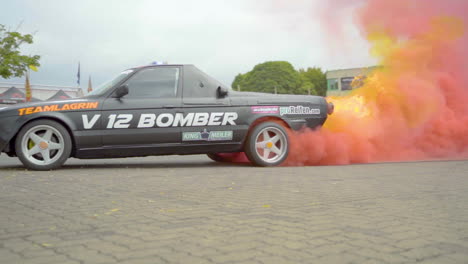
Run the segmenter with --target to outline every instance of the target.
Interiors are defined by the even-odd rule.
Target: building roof
[[[62,90],[59,90],[58,92],[49,98],[48,97],[47,101],[62,100],[66,99],[70,99],[71,97]]]
[[[344,69],[330,70],[325,73],[327,77],[327,79],[333,78],[352,77],[360,75],[367,74],[372,71],[378,68],[383,67],[381,66],[368,66],[370,67],[352,68]]]

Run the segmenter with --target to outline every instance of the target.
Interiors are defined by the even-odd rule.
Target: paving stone
[[[428,245],[433,244],[431,242],[423,239],[410,239],[406,240],[403,240],[394,244],[395,247],[398,247],[404,249],[408,249],[424,247]]]
[[[318,263],[344,263],[342,264],[349,263],[360,263],[365,262],[366,258],[346,253],[344,253],[340,254],[326,255],[319,258],[318,259]]]
[[[220,263],[233,262],[244,261],[250,259],[264,256],[263,254],[255,250],[249,250],[247,251],[235,252],[227,254],[217,255],[208,257],[215,263]]]
[[[397,263],[466,263],[468,248],[468,187],[468,161],[458,161],[371,164],[347,166],[255,168],[248,166],[211,163],[205,156],[154,157],[116,160],[80,161],[71,159],[63,170],[50,172],[34,172],[15,168],[18,162],[1,155],[0,162],[0,263],[81,263],[240,263]],[[14,172],[16,177],[3,177]]]
[[[226,246],[217,247],[216,249],[220,251],[228,253],[231,252],[236,251],[251,250],[259,247],[264,245],[265,244],[260,242],[254,241],[248,241],[250,242],[239,243],[226,245]]]
[[[90,250],[85,248],[78,248],[76,249],[71,249],[65,254],[68,256],[72,259],[74,260],[78,260],[81,262],[104,263],[111,262],[115,262],[115,259],[109,256],[101,254],[94,250]]]
[[[134,259],[130,259],[117,262],[120,264],[156,264],[154,263],[162,264],[167,263],[166,261],[158,257],[154,257],[154,256],[152,257],[144,258],[138,259],[140,258]]]
[[[316,256],[323,256],[333,254],[339,254],[347,251],[354,250],[355,250],[355,248],[346,244],[342,243],[344,244],[338,244],[326,245],[317,247],[310,249],[306,251]]]
[[[440,263],[447,264],[464,264],[468,263],[466,259],[462,261],[456,260],[447,256],[439,256],[432,258],[423,260],[417,263],[424,264],[442,264]]]
[[[141,259],[146,257],[161,256],[175,253],[171,250],[166,248],[151,248],[153,249],[132,250],[127,251],[123,252],[114,252],[112,255],[116,258],[120,260],[130,259],[134,259],[136,258]]]
[[[353,251],[353,255],[354,254],[368,258],[376,259],[379,260],[390,263],[398,263],[407,262],[411,260],[407,258],[398,254],[386,253],[370,249],[361,249],[359,250]]]
[[[275,256],[263,256],[259,257],[256,257],[255,260],[257,260],[261,263],[266,264],[278,263],[285,264],[297,264],[297,262],[293,261],[291,261],[283,257]],[[249,263],[249,261],[246,261],[246,263]]]
[[[445,256],[458,262],[459,263],[464,263],[468,262],[468,253],[464,252],[466,253],[456,253],[446,254]]]
[[[121,246],[115,244],[110,242],[104,241],[100,241],[102,242],[97,242],[89,243],[85,244],[85,247],[95,250],[104,254],[109,254],[121,252],[125,252],[129,250],[128,248]]]
[[[39,249],[27,250],[23,250],[21,253],[21,255],[27,258],[35,258],[45,256],[50,256],[56,254],[53,250],[44,249],[38,248]]]
[[[427,259],[433,258],[437,256],[447,254],[445,253],[448,253],[443,250],[433,247],[426,247],[422,248],[413,248],[407,251],[399,253],[401,254],[401,255],[413,260],[417,261],[421,261]]]
[[[25,260],[21,257],[21,256],[10,251],[6,249],[0,248],[0,260],[2,260],[2,262],[9,263],[18,263]]]
[[[27,262],[29,264],[52,264],[57,263],[55,264],[70,263],[70,264],[73,263],[78,264],[79,262],[78,261],[74,261],[63,255],[51,255],[47,256],[39,256],[35,257],[32,259],[28,259]]]
[[[210,259],[202,257],[193,256],[183,252],[173,252],[167,253],[169,252],[165,252],[163,253],[157,254],[163,259],[170,263],[182,263],[180,264],[188,263],[207,264],[212,263]]]
[[[7,239],[2,242],[3,247],[9,249],[14,252],[21,252],[25,250],[38,249],[39,247],[39,245],[32,243],[34,242],[27,241],[23,239]]]

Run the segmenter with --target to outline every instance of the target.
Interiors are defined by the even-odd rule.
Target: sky
[[[327,1],[317,0],[292,0],[284,2],[280,0],[144,0],[86,0],[74,1],[52,0],[23,0],[5,1],[0,5],[0,22],[12,30],[19,28],[20,33],[34,33],[34,44],[21,48],[26,55],[41,55],[39,71],[31,73],[31,84],[77,86],[77,70],[79,61],[81,66],[81,87],[85,89],[90,75],[95,86],[112,78],[124,69],[148,64],[154,61],[165,61],[176,64],[193,64],[223,83],[230,86],[236,74],[250,71],[256,64],[268,61],[283,60],[291,62],[296,69],[317,66],[325,70],[370,66],[376,63],[368,54],[369,46],[353,22],[352,11],[335,13],[321,5]],[[323,12],[328,12],[327,17],[339,19],[340,23],[345,23],[343,36],[336,38],[322,20]],[[24,78],[4,80],[0,78],[0,82],[24,82]]]

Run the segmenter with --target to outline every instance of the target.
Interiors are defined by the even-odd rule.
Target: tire
[[[60,124],[54,121],[44,119],[31,122],[23,127],[18,134],[15,143],[16,154],[27,169],[42,171],[56,169],[62,166],[69,157],[72,150],[72,141],[69,132]]]
[[[248,158],[254,165],[266,167],[269,166],[277,166],[284,162],[289,153],[289,141],[287,132],[284,127],[274,122],[264,122],[253,128],[247,138],[245,148],[245,152]]]

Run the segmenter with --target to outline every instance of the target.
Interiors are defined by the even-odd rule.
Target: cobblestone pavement
[[[172,157],[88,161],[70,160],[62,171],[36,172],[23,170],[18,161],[2,155],[0,159],[0,263],[61,263],[292,263],[468,263],[468,161],[451,161],[377,164],[345,166],[277,168],[256,168],[243,165],[217,164],[202,156]]]

